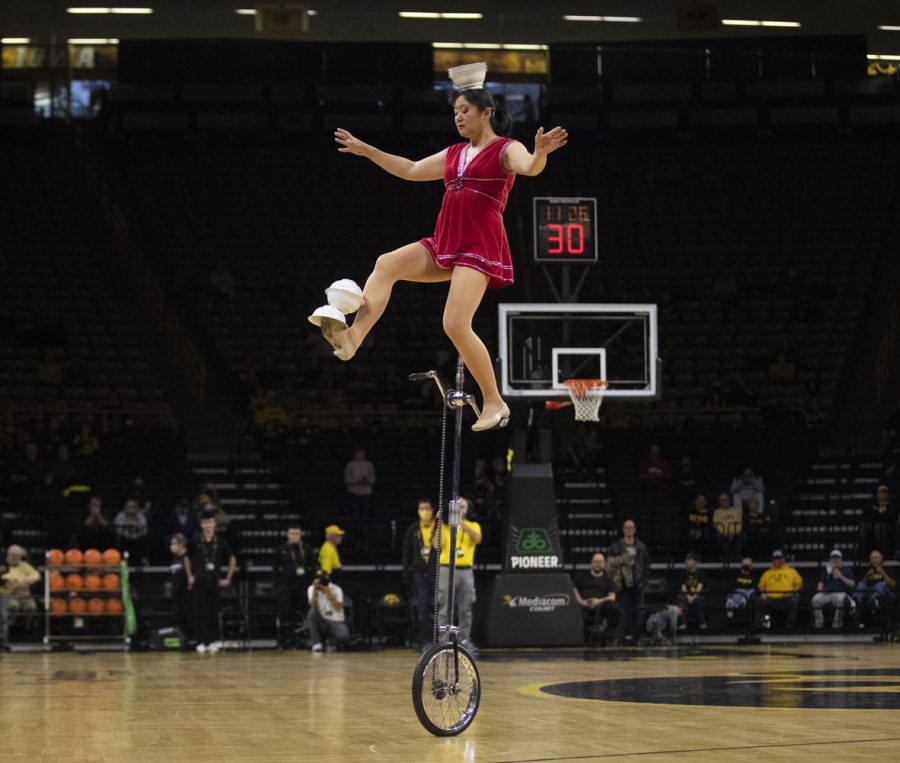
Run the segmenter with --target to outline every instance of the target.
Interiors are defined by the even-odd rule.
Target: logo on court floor
[[[543,686],[539,690],[545,694],[571,698],[620,702],[720,706],[828,709],[900,709],[900,668],[880,669],[838,669],[815,671],[793,671],[704,676],[691,676],[581,681]]]

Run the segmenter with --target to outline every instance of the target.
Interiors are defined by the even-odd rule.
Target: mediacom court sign
[[[554,594],[538,595],[520,595],[502,594],[503,606],[514,608],[522,607],[533,613],[554,613],[558,609],[562,607],[568,607],[571,602],[571,596],[563,593]]]

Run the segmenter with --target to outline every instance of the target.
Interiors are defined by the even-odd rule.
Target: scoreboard
[[[571,198],[535,197],[533,201],[534,219],[534,258],[537,263],[594,264],[598,259],[596,232],[597,207],[595,198]]]

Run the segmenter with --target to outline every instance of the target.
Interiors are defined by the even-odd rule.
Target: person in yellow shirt
[[[482,533],[480,524],[466,518],[471,509],[471,503],[467,498],[459,497],[461,519],[456,540],[455,597],[460,639],[461,643],[468,648],[475,649],[471,640],[472,618],[476,595],[473,566],[476,546],[482,542]],[[440,532],[441,539],[439,596],[438,600],[439,618],[441,626],[449,623],[447,589],[449,577],[450,545],[450,526],[442,521]],[[436,546],[437,533],[433,535],[432,543]]]
[[[331,580],[335,580],[339,575],[342,565],[338,549],[345,533],[338,525],[332,524],[325,528],[325,541],[320,548],[318,559],[318,568],[329,576]]]
[[[786,630],[792,630],[796,623],[799,606],[800,592],[803,586],[803,580],[797,570],[786,564],[783,550],[774,550],[772,556],[772,565],[761,577],[758,584],[759,596],[754,599],[755,609],[754,627],[760,628],[773,611],[787,611]]]

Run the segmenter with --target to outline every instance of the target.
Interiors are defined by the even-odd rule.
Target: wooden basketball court
[[[150,653],[17,653],[0,657],[0,735],[3,761],[129,761],[151,763],[182,761],[318,761],[510,762],[620,760],[796,761],[836,757],[842,761],[897,760],[900,755],[900,647],[867,644],[658,649],[484,651],[478,661],[484,691],[480,710],[472,726],[458,738],[431,737],[416,721],[409,690],[416,656],[412,651],[325,654],[260,652],[206,654]]]

